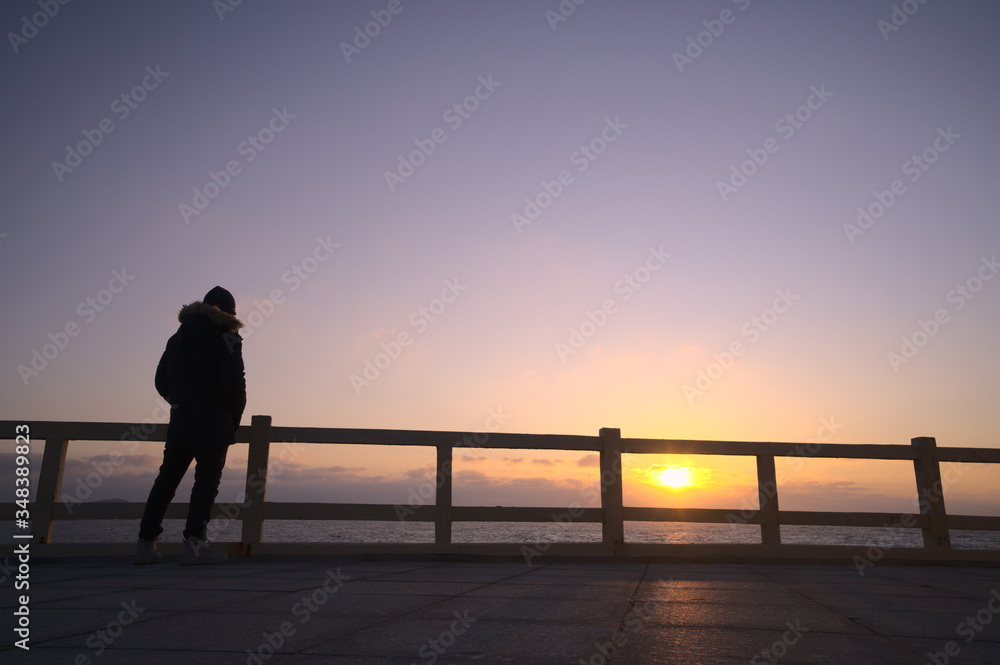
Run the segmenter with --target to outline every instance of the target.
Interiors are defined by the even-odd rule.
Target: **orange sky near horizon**
[[[330,445],[273,443],[271,449],[267,500],[415,505],[434,503],[435,452],[431,447]],[[482,448],[455,448],[453,503],[459,505],[570,507],[600,507],[598,454],[584,451],[549,451]],[[785,510],[906,513],[916,511],[912,461],[826,459],[789,457],[776,459],[780,507]],[[754,456],[627,454],[623,455],[624,503],[628,506],[754,510],[757,506],[756,466]],[[63,501],[114,499],[144,500],[162,444],[78,442],[71,444],[62,493]],[[942,464],[947,506],[951,514],[997,514],[996,503],[980,489],[997,486],[1000,470],[995,464]],[[218,502],[240,502],[244,488],[247,445],[238,443],[231,451]],[[128,453],[91,493],[84,488],[86,478],[119,457],[115,453]],[[192,480],[188,477],[177,494],[184,497]]]

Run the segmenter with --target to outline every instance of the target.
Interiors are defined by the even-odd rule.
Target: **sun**
[[[659,485],[676,489],[692,486],[695,482],[695,477],[694,468],[672,465],[663,469],[653,477],[653,482]]]

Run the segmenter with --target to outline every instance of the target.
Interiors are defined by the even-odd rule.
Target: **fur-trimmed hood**
[[[227,313],[212,305],[208,305],[201,301],[196,301],[182,307],[178,313],[178,320],[182,325],[193,315],[200,314],[204,316],[212,323],[222,328],[226,332],[235,333],[245,325],[236,317]]]

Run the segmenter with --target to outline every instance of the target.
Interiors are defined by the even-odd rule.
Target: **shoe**
[[[227,557],[225,554],[213,552],[209,547],[208,541],[204,539],[191,536],[185,539],[184,546],[178,561],[180,565],[205,565],[220,564],[226,561]]]
[[[146,540],[139,538],[136,551],[133,561],[133,565],[144,565],[160,563],[163,558],[156,548],[157,540]]]

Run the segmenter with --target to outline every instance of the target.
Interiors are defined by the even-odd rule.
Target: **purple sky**
[[[836,441],[906,443],[914,436],[936,436],[941,445],[996,446],[1000,282],[997,177],[1000,54],[995,34],[1000,8],[986,2],[928,2],[895,27],[892,2],[653,2],[589,0],[557,23],[558,2],[244,2],[221,16],[211,1],[68,3],[36,30],[38,3],[16,0],[0,9],[7,50],[0,59],[5,91],[3,214],[0,243],[5,335],[0,354],[0,418],[132,422],[155,416],[153,370],[180,308],[219,283],[232,291],[250,328],[245,347],[250,414],[271,414],[280,425],[465,430],[484,428],[491,409],[505,409],[505,431],[596,434],[598,427],[621,427],[625,436],[805,441],[834,419]],[[312,460],[389,475],[422,467],[426,456],[405,450],[383,464],[349,453]],[[365,46],[346,48],[371,21],[386,17]],[[859,225],[859,206],[878,217]]]

